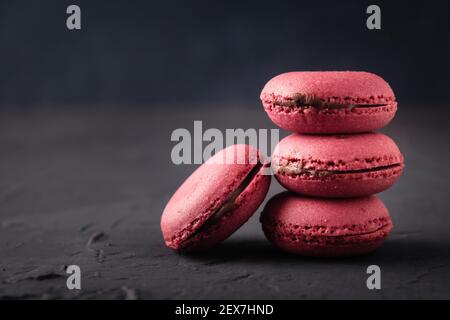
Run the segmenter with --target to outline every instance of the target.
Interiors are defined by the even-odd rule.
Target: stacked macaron
[[[312,256],[340,256],[366,253],[377,248],[392,230],[392,222],[388,211],[382,202],[373,195],[387,189],[394,184],[401,174],[404,166],[403,156],[394,141],[385,135],[373,132],[387,125],[395,115],[397,108],[395,96],[388,83],[378,76],[367,72],[292,72],[279,75],[269,81],[262,90],[261,99],[265,110],[273,122],[280,127],[293,133],[278,143],[272,155],[272,169],[278,182],[290,191],[277,195],[268,202],[261,216],[262,227],[268,239],[281,249],[298,254]]]
[[[403,171],[403,157],[395,143],[388,136],[372,132],[390,123],[395,114],[397,105],[394,94],[388,84],[378,76],[364,72],[292,72],[277,76],[268,82],[260,95],[266,112],[276,125],[294,133],[278,143],[272,155],[272,169],[277,179],[289,192],[284,192],[270,199],[261,216],[263,230],[269,240],[281,249],[302,255],[317,256],[342,256],[366,253],[378,247],[392,230],[392,222],[388,211],[382,202],[373,195],[392,186]],[[251,146],[242,144],[229,146],[214,155],[189,176],[168,201],[161,218],[161,229],[165,243],[168,247],[180,251],[195,251],[207,249],[226,239],[250,218],[262,203],[269,189],[270,177],[266,173],[270,163],[263,158],[259,150]]]

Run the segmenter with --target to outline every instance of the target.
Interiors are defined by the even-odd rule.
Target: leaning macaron
[[[350,256],[368,253],[379,247],[392,230],[393,225],[388,211],[382,202],[374,196],[348,199],[326,199],[308,198],[288,192],[284,192],[273,197],[266,205],[260,219],[265,236],[276,246],[285,251],[306,256],[329,257]]]
[[[281,140],[275,148],[272,157],[272,169],[277,180],[288,190],[304,195],[320,197],[355,197],[366,196],[381,192],[392,186],[402,173],[404,166],[404,158],[394,141],[387,136],[379,133],[364,133],[362,134],[336,135],[325,135],[321,136],[293,134]]]
[[[161,227],[166,246],[176,250],[199,250],[206,249],[227,238],[251,217],[264,199],[270,184],[270,175],[266,174],[268,163],[263,160],[259,151],[255,148],[248,145],[233,145],[215,154],[188,177],[171,198],[165,208],[161,218]]]
[[[284,73],[273,78],[266,84],[260,95],[265,111],[276,125],[291,132],[316,134],[351,133],[367,132],[379,129],[387,125],[395,115],[397,108],[396,98],[389,84],[380,77],[372,73],[345,71],[335,72],[330,71],[326,72],[292,72]]]

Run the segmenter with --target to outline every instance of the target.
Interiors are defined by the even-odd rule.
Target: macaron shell
[[[360,254],[369,252],[379,247],[392,229],[392,222],[387,209],[381,201],[374,196],[350,199],[320,199],[303,197],[289,192],[284,192],[273,197],[266,205],[261,216],[261,221],[264,232],[269,240],[282,249],[289,252],[310,256],[344,256]]]
[[[349,71],[316,71],[312,72],[290,72],[281,74],[273,78],[266,84],[261,93],[261,100],[267,102],[272,102],[275,98],[291,100],[299,95],[305,95],[315,97],[328,102],[338,102],[356,104],[376,104],[389,102],[394,100],[395,96],[389,84],[383,79],[377,75],[369,72]]]
[[[212,225],[199,234],[186,241],[184,247],[186,251],[197,251],[207,249],[231,236],[235,231],[249,219],[258,208],[263,201],[269,189],[271,179],[269,175],[263,175],[262,172],[265,168],[261,168],[261,172],[255,176],[255,177],[245,190],[236,198],[234,209],[223,217],[219,222]]]
[[[219,152],[207,161],[188,177],[171,198],[164,209],[161,219],[161,228],[165,242],[170,247],[174,249],[180,249],[185,241],[213,215],[225,202],[230,194],[239,186],[260,160],[259,155],[259,151],[255,148],[248,145],[233,145]],[[266,176],[268,180],[271,177]]]
[[[365,134],[314,136],[293,134],[283,139],[276,147],[272,156],[272,167],[277,180],[287,189],[300,194],[322,197],[352,197],[365,196],[384,191],[395,183],[403,171],[404,159],[395,142],[387,136],[379,133],[365,133]],[[300,174],[296,171],[304,169],[312,172],[316,171],[333,172],[329,174],[320,175]]]
[[[292,134],[286,137],[279,142],[274,150],[272,158],[302,159],[314,161],[314,167],[317,169],[340,170],[349,170],[366,169],[374,167],[387,165],[398,162],[403,162],[403,157],[396,143],[389,136],[379,133],[364,133],[362,134],[336,135],[306,135]]]
[[[265,86],[260,95],[265,111],[276,125],[290,132],[318,134],[354,133],[367,132],[379,129],[387,125],[393,118],[397,110],[397,105],[393,91],[387,82],[377,75],[366,72],[338,71],[340,72],[327,71],[329,72],[290,72],[279,75],[271,79]],[[293,103],[299,97],[305,97],[318,100],[327,103],[336,103],[346,105],[376,105],[381,104],[384,106],[370,107],[334,108],[297,107],[281,106],[283,102]]]

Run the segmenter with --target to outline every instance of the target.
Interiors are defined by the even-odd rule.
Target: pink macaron
[[[335,135],[321,135],[323,136],[291,134],[279,142],[272,155],[272,169],[279,183],[289,190],[304,195],[320,197],[355,197],[366,196],[381,192],[392,186],[402,173],[404,165],[404,158],[394,141],[387,136],[379,133],[365,133],[361,134]]]
[[[389,84],[379,76],[366,72],[353,72],[349,71],[329,72],[294,72],[284,73],[273,78],[265,85],[260,96],[265,110],[273,122],[280,127],[291,132],[316,134],[355,133],[372,131],[386,126],[393,118],[397,109],[397,104],[395,96]]]
[[[170,199],[165,208],[161,218],[161,227],[164,239],[167,246],[176,250],[199,250],[206,249],[222,241],[228,237],[250,218],[264,199],[270,184],[270,175],[264,174],[269,164],[263,160],[259,151],[255,148],[248,145],[232,145],[214,155],[189,176]]]
[[[388,211],[382,202],[375,196],[346,199],[326,199],[308,198],[288,192],[284,192],[275,196],[266,204],[260,219],[265,236],[275,245],[284,251],[306,256],[330,257],[358,255],[370,252],[379,247],[392,230],[393,225]]]

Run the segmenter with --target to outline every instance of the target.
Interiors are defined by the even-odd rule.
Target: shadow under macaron
[[[315,257],[303,256],[285,252],[277,248],[268,241],[264,239],[257,239],[239,238],[229,239],[208,250],[201,252],[180,252],[180,255],[187,259],[204,263],[209,265],[226,263],[267,264],[275,264],[294,263],[299,264],[312,262],[338,265],[341,264],[374,264],[393,265],[404,264],[406,268],[417,259],[426,260],[430,263],[434,262],[438,263],[444,258],[450,261],[450,254],[448,250],[450,243],[435,241],[431,239],[427,241],[423,239],[406,238],[399,236],[394,232],[391,238],[387,239],[381,247],[372,252],[363,255],[340,257]]]

